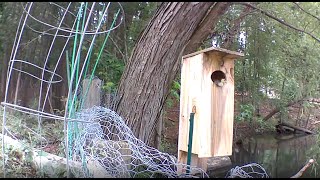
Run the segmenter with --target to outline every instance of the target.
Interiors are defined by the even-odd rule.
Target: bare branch
[[[239,16],[240,17],[238,17],[231,22],[231,24],[238,24],[239,24],[239,26],[242,21],[245,16],[246,18],[246,16],[251,14],[257,10],[251,8],[251,11],[246,11],[248,10],[243,11]],[[219,35],[219,31],[218,33],[219,30],[215,29],[215,31],[210,34],[209,35],[204,41],[203,39],[203,42],[207,42],[208,40],[212,40],[214,37]]]
[[[229,32],[227,32],[226,38],[223,43],[222,45],[222,49],[223,48],[229,49],[232,44],[233,44],[234,40],[234,38],[239,31],[240,29],[240,25],[243,20],[248,14],[252,12],[252,8],[248,7],[245,7],[240,14],[238,18],[237,18],[232,22],[233,26],[230,28]]]
[[[280,112],[280,108],[276,108],[272,110],[268,115],[263,118],[263,121],[267,121],[269,119],[274,115],[279,112]],[[299,99],[301,100],[293,101],[285,105],[285,107],[289,107],[295,105],[295,104],[300,102],[304,100],[303,99]]]
[[[121,50],[117,44],[112,38],[113,37],[109,36],[110,40],[112,41],[119,53],[120,53],[122,57],[124,62],[128,61],[127,60],[126,56],[125,55]]]
[[[218,35],[218,32],[216,31],[212,33],[204,40],[202,41],[205,42],[209,40],[213,40],[211,39]]]
[[[308,12],[301,7],[297,2],[293,2],[297,7],[298,5],[298,8],[307,14],[313,17],[319,21],[320,21],[320,18],[314,15],[309,12]]]
[[[306,165],[295,175],[290,178],[298,178],[302,176],[306,169],[310,166],[312,165],[310,164],[312,164],[316,161],[314,159],[310,159]]]
[[[236,3],[240,4],[250,7],[259,11],[263,14],[269,17],[270,18],[275,20],[282,24],[295,30],[306,34],[310,36],[317,41],[320,42],[320,39],[316,37],[312,34],[303,30],[293,26],[294,25],[291,25],[276,17],[261,9],[249,3],[243,2],[238,2]]]

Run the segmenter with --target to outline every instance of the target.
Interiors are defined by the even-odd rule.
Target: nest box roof
[[[212,47],[202,50],[192,53],[186,55],[182,57],[183,59],[186,58],[190,57],[203,53],[218,52],[222,54],[223,54],[223,56],[227,55],[231,57],[229,58],[236,58],[244,56],[244,54],[242,53],[237,52],[228,50],[226,49],[215,47]]]

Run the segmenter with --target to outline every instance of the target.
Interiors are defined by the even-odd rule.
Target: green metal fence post
[[[186,172],[188,175],[190,172],[191,159],[192,143],[193,135],[194,119],[194,114],[195,114],[193,111],[191,114],[190,112],[190,116],[189,123],[190,121],[189,132],[188,148],[187,161],[187,166],[188,164]]]

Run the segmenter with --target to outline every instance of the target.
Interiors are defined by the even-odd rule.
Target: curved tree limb
[[[263,14],[267,16],[272,19],[273,19],[286,26],[297,31],[304,33],[308,35],[320,43],[320,39],[315,36],[312,34],[308,32],[298,28],[292,25],[287,23],[280,19],[261,9],[249,3],[243,2],[238,2],[236,3],[240,4],[250,7],[259,11]]]
[[[320,18],[314,15],[309,12],[308,12],[300,6],[297,2],[293,2],[298,8],[307,14],[311,16],[319,21],[320,21]]]

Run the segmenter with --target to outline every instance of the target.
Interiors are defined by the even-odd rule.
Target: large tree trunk
[[[153,145],[152,138],[153,132],[158,121],[173,80],[180,67],[180,62],[185,47],[188,53],[198,47],[195,44],[200,42],[209,35],[214,26],[213,22],[217,22],[220,16],[222,16],[230,3],[220,2],[216,3],[210,2],[165,2],[160,5],[154,16],[144,31],[139,38],[125,69],[118,89],[116,106],[116,110],[137,137],[149,145]],[[198,36],[199,39],[193,38]],[[196,39],[191,41],[189,39]]]

